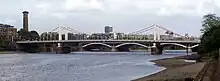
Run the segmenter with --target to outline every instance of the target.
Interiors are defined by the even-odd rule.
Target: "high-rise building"
[[[1,24],[0,22],[0,37],[2,37],[6,40],[11,41],[15,40],[17,36],[17,30],[18,29],[14,28],[14,26],[9,25],[5,24]]]
[[[105,33],[112,33],[113,31],[113,27],[109,26],[105,26]]]
[[[29,12],[28,11],[24,11],[22,12],[23,14],[23,30],[27,32],[28,32],[28,16]]]

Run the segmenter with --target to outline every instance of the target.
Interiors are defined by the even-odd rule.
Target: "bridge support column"
[[[161,55],[163,53],[163,49],[159,43],[158,44],[157,42],[156,47],[152,47],[151,50],[151,55]]]
[[[188,56],[190,52],[191,53],[193,51],[191,50],[193,49],[189,48],[189,44],[187,44],[187,46],[186,51]]]
[[[49,52],[54,52],[53,47],[49,47]]]
[[[43,51],[42,49],[43,52],[47,52],[46,47],[47,46],[43,45]]]
[[[78,51],[83,51],[85,50],[81,47],[78,47]]]
[[[52,52],[56,52],[57,54],[57,48],[56,44],[52,44]]]
[[[152,47],[151,50],[151,55],[161,55],[163,52],[163,50],[156,47]]]
[[[190,48],[188,48],[188,52],[192,52],[192,49]]]
[[[118,50],[114,47],[112,47],[111,50],[111,52],[116,52]]]
[[[66,54],[71,53],[71,47],[62,47],[61,49],[61,53],[62,53]]]
[[[79,43],[77,47],[78,47],[78,51],[84,51],[83,46],[82,48],[82,43]]]

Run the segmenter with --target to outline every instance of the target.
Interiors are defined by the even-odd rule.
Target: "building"
[[[28,16],[29,12],[28,11],[24,11],[22,12],[23,14],[23,27],[24,31],[28,32]]]
[[[105,26],[105,33],[112,33],[113,31],[113,27],[109,26]]]
[[[10,25],[4,24],[0,24],[0,37],[2,37],[9,41],[14,41],[17,37],[17,29],[15,28],[13,28],[15,27]]]

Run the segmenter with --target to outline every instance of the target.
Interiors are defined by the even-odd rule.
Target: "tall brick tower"
[[[24,11],[22,12],[23,14],[23,30],[28,32],[28,16],[29,12],[28,11]]]

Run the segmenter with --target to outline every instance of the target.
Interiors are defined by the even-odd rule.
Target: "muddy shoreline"
[[[194,57],[196,56],[191,56],[191,55],[189,56],[182,56],[171,58],[160,59],[156,60],[152,60],[151,62],[154,62],[157,66],[166,68],[166,69],[151,75],[146,76],[133,80],[130,81],[184,81],[185,78],[194,78],[203,67],[205,63],[203,62],[185,62],[186,59],[193,57]]]

